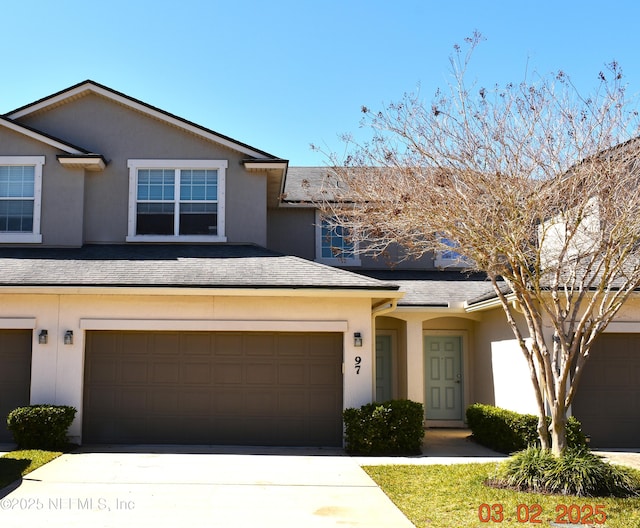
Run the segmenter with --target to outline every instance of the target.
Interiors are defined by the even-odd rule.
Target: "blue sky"
[[[0,83],[1,114],[89,78],[299,165],[325,165],[326,157],[309,149],[312,142],[330,151],[341,151],[340,133],[359,133],[360,109],[363,104],[375,109],[417,88],[428,102],[437,87],[445,85],[449,77],[449,58],[453,46],[478,29],[486,38],[474,57],[472,75],[483,85],[522,81],[526,68],[545,74],[561,69],[569,73],[580,89],[587,92],[596,86],[598,72],[613,59],[621,63],[632,94],[640,93],[640,66],[638,36],[640,4],[637,0],[611,1],[540,0],[533,2],[490,0],[460,0],[453,2],[422,0],[328,0],[318,1],[198,0],[164,1],[114,0],[95,2],[72,0],[4,0],[2,10],[3,27],[0,51],[4,74]]]

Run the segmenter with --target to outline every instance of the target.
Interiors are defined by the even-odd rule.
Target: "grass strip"
[[[34,470],[46,464],[61,455],[63,452],[36,450],[17,450],[6,454],[0,458],[0,490]]]
[[[640,527],[640,498],[617,499],[613,498],[578,498],[570,496],[533,494],[504,489],[497,489],[486,486],[483,482],[496,473],[496,463],[478,464],[434,465],[397,465],[367,466],[363,468],[417,528],[475,528],[493,525],[502,528],[511,528],[527,526],[553,526],[555,522],[560,526],[578,524],[585,520],[596,527],[617,528]],[[597,522],[604,520],[602,513],[607,516],[604,524]],[[587,518],[591,511],[591,518]]]

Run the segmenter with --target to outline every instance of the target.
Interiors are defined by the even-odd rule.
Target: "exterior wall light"
[[[38,335],[38,343],[41,344],[47,344],[48,342],[48,332],[46,329],[42,329]]]
[[[355,334],[354,332],[354,346],[357,347],[362,347],[363,343],[362,337],[360,332],[356,332]]]
[[[67,345],[72,345],[73,343],[73,331],[71,330],[67,330],[64,335],[64,344]]]

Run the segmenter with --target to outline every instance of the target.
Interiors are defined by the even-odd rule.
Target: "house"
[[[342,409],[378,400],[408,398],[425,403],[426,426],[464,426],[464,408],[477,400],[528,412],[535,409],[525,366],[485,277],[460,273],[455,252],[406,261],[390,270],[387,262],[356,255],[345,234],[328,228],[307,195],[324,175],[324,168],[295,168],[282,159],[92,81],[86,81],[0,116],[0,414],[26,403],[73,404],[79,410],[69,434],[80,443],[159,443],[329,446],[342,444]],[[594,440],[632,445],[638,437],[640,354],[640,306],[630,304],[601,346],[615,344],[618,355],[594,353],[590,390],[574,406],[588,418]],[[621,387],[602,374],[621,367],[630,375]],[[0,442],[11,440],[8,432],[0,427]],[[599,406],[605,401],[612,403],[618,412]]]

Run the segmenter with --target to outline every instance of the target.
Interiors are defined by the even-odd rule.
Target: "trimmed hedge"
[[[373,403],[364,405],[358,409],[352,408],[344,409],[343,416],[345,427],[345,448],[348,453],[366,455],[404,455],[421,453],[422,441],[424,434],[423,423],[424,411],[423,404],[407,400],[391,400],[383,403]]]
[[[64,448],[67,444],[67,432],[75,417],[76,409],[70,406],[41,404],[21,407],[17,408],[10,412],[7,418],[7,428],[12,432],[15,441],[20,449],[34,449],[55,450]]]
[[[523,450],[532,445],[539,445],[539,438],[537,430],[538,417],[530,414],[521,414],[508,410],[484,404],[473,404],[466,411],[467,423],[472,432],[475,441],[496,451],[508,454]],[[587,446],[586,437],[582,432],[580,422],[573,417],[569,417],[567,424],[567,447],[583,447]],[[550,427],[551,420],[548,416],[547,420]]]

